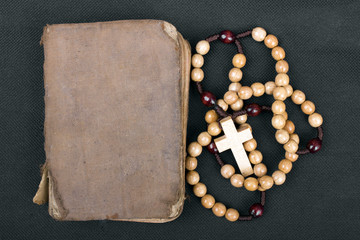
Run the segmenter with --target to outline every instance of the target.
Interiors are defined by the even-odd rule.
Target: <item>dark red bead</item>
[[[322,145],[322,140],[321,140],[318,138],[314,138],[310,140],[307,145],[307,149],[312,153],[316,153],[317,152],[321,149]]]
[[[260,203],[256,203],[252,205],[249,210],[249,214],[256,218],[257,218],[263,215],[264,207]]]
[[[225,30],[220,33],[220,37],[219,38],[221,42],[228,44],[233,43],[235,40],[235,34],[232,32],[228,30]]]
[[[208,151],[213,154],[218,153],[218,150],[214,142],[212,141],[207,147]]]
[[[206,91],[201,94],[201,100],[204,105],[209,106],[209,107],[214,105],[216,102],[216,97],[210,92],[209,92]]]
[[[261,109],[260,105],[259,105],[255,103],[252,103],[248,105],[245,108],[246,112],[248,115],[249,116],[253,116],[251,117],[257,116],[261,113]]]

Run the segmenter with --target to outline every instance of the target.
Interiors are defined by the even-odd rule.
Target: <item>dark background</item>
[[[360,47],[360,1],[354,1],[206,1],[159,1],[155,2],[125,1],[15,1],[1,0],[0,5],[0,153],[0,239],[188,239],[358,239],[360,233],[359,132],[358,119],[360,110],[358,95],[360,91],[359,75]],[[284,185],[269,189],[265,215],[253,221],[231,223],[224,219],[215,217],[211,211],[203,208],[188,186],[186,190],[189,196],[181,216],[173,222],[162,224],[152,224],[104,221],[78,222],[56,222],[47,214],[47,205],[37,206],[31,202],[40,180],[39,167],[45,160],[43,130],[44,111],[43,66],[43,49],[39,44],[43,26],[47,24],[103,21],[146,18],[167,20],[176,26],[193,47],[201,39],[225,29],[240,32],[259,26],[276,35],[286,51],[286,59],[290,65],[289,77],[294,88],[303,90],[309,99],[316,104],[317,111],[323,115],[325,135],[322,149],[319,153],[302,157],[296,162]],[[239,209],[241,214],[246,214],[249,206],[259,198],[258,194],[236,189],[220,176],[215,160],[208,154],[203,154],[199,159],[199,170],[201,181],[207,184],[209,192],[226,205]],[[227,75],[235,49],[233,45],[214,43],[210,53],[206,57],[204,86],[221,98],[229,83]],[[264,83],[275,78],[274,64],[269,49],[249,38],[242,41],[247,58],[242,85],[249,85],[257,81]],[[274,171],[284,153],[280,145],[275,142],[270,113],[264,113],[260,117],[249,119],[270,172]],[[205,130],[204,114],[208,109],[200,103],[195,87],[191,84],[188,136],[188,141],[194,141],[199,133]],[[308,140],[317,134],[307,123],[307,119],[291,101],[287,100],[289,118],[295,122],[303,147]],[[271,96],[248,101],[271,105]],[[235,164],[230,154],[225,152],[223,161]]]

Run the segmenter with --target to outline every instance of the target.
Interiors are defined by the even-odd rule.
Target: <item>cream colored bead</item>
[[[243,100],[241,99],[237,99],[235,103],[231,104],[230,106],[232,110],[237,111],[241,110],[244,105]]]
[[[253,94],[253,90],[250,87],[246,86],[242,86],[239,91],[238,94],[241,99],[246,100],[250,98],[251,98],[252,94]]]
[[[278,115],[274,115],[272,119],[272,126],[276,129],[281,129],[285,126],[286,122],[285,118],[281,115],[277,114]]]
[[[286,174],[283,172],[279,170],[276,170],[272,175],[273,180],[274,180],[275,185],[281,185],[285,182],[286,178]]]
[[[209,124],[213,122],[217,121],[218,117],[217,112],[216,114],[215,110],[210,110],[206,113],[205,117],[205,121]]]
[[[290,136],[288,132],[287,131],[283,129],[280,129],[276,131],[275,137],[277,142],[281,144],[285,144],[286,143],[290,140]]]
[[[199,143],[195,142],[192,142],[188,147],[188,154],[193,157],[196,157],[200,155],[202,151],[202,147]]]
[[[227,210],[225,214],[225,217],[228,221],[233,222],[237,221],[239,217],[239,213],[236,209],[231,208],[227,209]]]
[[[279,100],[283,101],[286,100],[287,96],[287,92],[285,88],[283,87],[276,87],[273,91],[273,95],[275,100]]]
[[[200,68],[202,67],[204,63],[204,59],[202,55],[198,54],[194,54],[192,57],[192,66],[196,68]]]
[[[216,136],[220,134],[222,130],[221,131],[220,124],[218,122],[214,122],[208,125],[208,130],[207,128],[208,133],[212,136]],[[200,143],[199,145],[201,146]]]
[[[275,66],[276,72],[279,73],[287,73],[289,69],[289,63],[288,65],[287,61],[283,60],[280,60],[279,62],[278,60]]]
[[[198,183],[194,185],[193,189],[194,195],[198,197],[202,197],[206,194],[207,190],[207,188],[205,184],[198,182]]]
[[[253,83],[251,86],[252,92],[253,90],[253,94],[255,97],[259,97],[262,96],[265,92],[265,87],[262,83],[256,82],[257,83]]]
[[[288,115],[286,111],[285,112],[281,114],[284,118],[286,121],[288,119]]]
[[[275,78],[275,84],[278,86],[285,86],[289,84],[289,76],[287,74],[283,73],[279,73]]]
[[[238,98],[238,94],[237,96],[236,92],[232,91],[227,91],[224,95],[224,100],[226,103],[231,105],[231,104],[235,103]]]
[[[276,86],[275,82],[271,81],[267,81],[269,82],[265,83],[265,90],[266,94],[271,95],[272,95],[274,90],[276,87]]]
[[[229,72],[228,76],[229,78],[232,82],[239,82],[242,78],[243,74],[241,70],[238,68],[232,68]]]
[[[233,176],[235,172],[235,168],[231,165],[230,164],[226,164],[222,166],[221,169],[221,174],[224,178],[228,179],[232,176]]]
[[[240,174],[233,174],[235,175],[231,176],[230,181],[233,186],[237,188],[239,188],[243,186],[245,178],[244,180],[244,177]]]
[[[199,134],[197,140],[197,141],[201,146],[205,146],[209,145],[212,139],[211,135],[207,132],[203,132]]]
[[[255,138],[251,139],[247,141],[244,143],[244,147],[247,152],[250,152],[256,149],[257,145],[257,143],[255,139],[253,139]]]
[[[295,127],[294,123],[290,120],[287,120],[285,126],[284,125],[284,130],[288,131],[290,135],[291,134],[295,132]]]
[[[263,159],[263,155],[262,154],[259,150],[254,150],[250,152],[248,158],[249,156],[249,160],[252,164],[256,165],[254,164],[258,164],[261,163]]]
[[[231,91],[239,92],[238,91],[240,90],[241,86],[241,84],[239,83],[231,83],[229,86],[228,90]]]
[[[318,113],[314,113],[312,114],[308,117],[308,121],[311,126],[315,128],[321,126],[323,122],[323,120],[322,116]]]
[[[260,163],[255,165],[253,170],[255,175],[258,177],[260,177],[264,176],[267,172],[267,167],[264,165],[266,164]]]
[[[264,40],[265,45],[269,48],[271,49],[272,48],[276,47],[278,45],[278,41],[277,37],[271,34],[270,34],[266,36]]]
[[[243,115],[241,115],[235,118],[235,121],[237,124],[241,124],[246,123],[247,119],[247,115],[245,114]]]
[[[228,105],[223,99],[219,99],[218,101],[217,99],[217,105],[221,107],[224,111],[227,111],[228,107]]]
[[[281,113],[285,112],[286,108],[286,106],[284,102],[279,100],[277,100],[273,102],[272,107],[272,112],[275,114],[283,114]]]
[[[259,183],[262,188],[266,190],[270,189],[273,186],[274,182],[273,178],[269,176],[265,175],[267,176],[263,176],[259,179]]]
[[[199,182],[200,178],[199,174],[197,173],[199,172],[194,171],[190,171],[188,172],[187,172],[186,176],[186,180],[188,184],[193,185],[197,184]]]
[[[293,89],[291,85],[288,85],[284,86],[284,87],[287,93],[287,97],[290,97],[293,93]]]
[[[286,173],[286,174],[290,172],[292,168],[292,163],[291,161],[287,159],[282,159],[284,160],[281,160],[278,166],[279,170],[280,170],[285,173]]]
[[[284,59],[285,57],[285,52],[283,48],[279,46],[276,47],[275,46],[272,50],[272,54],[271,52],[273,58],[278,61]]]
[[[210,45],[209,42],[205,41],[206,40],[202,40],[198,42],[196,46],[196,52],[199,54],[204,55],[208,53],[210,49]]]
[[[298,144],[292,139],[291,139],[286,143],[285,143],[283,147],[284,147],[285,151],[292,153],[296,153],[298,149]]]
[[[256,191],[258,188],[258,184],[259,184],[257,179],[253,177],[249,177],[245,179],[244,183],[244,187],[249,191]]]
[[[217,204],[216,202],[212,208],[212,212],[213,212],[215,216],[219,217],[223,217],[225,215],[226,211],[226,206],[223,204],[219,202],[217,202]]]
[[[301,91],[299,90],[295,90],[292,95],[291,98],[294,103],[298,105],[302,104],[305,100],[306,98],[305,94]]]
[[[191,72],[191,79],[196,82],[200,82],[202,81],[204,77],[204,73],[202,69],[198,68],[194,68]]]
[[[315,104],[312,102],[308,100],[304,102],[301,105],[301,109],[303,112],[304,113],[308,115],[309,115],[315,112]]]
[[[299,155],[295,153],[286,152],[285,154],[285,158],[291,161],[292,162],[294,162],[298,159]]]
[[[192,170],[196,169],[197,165],[197,159],[193,157],[188,156],[186,159],[185,164],[185,168],[188,170]]]
[[[232,60],[232,63],[234,67],[241,68],[245,66],[246,62],[246,58],[244,54],[239,53],[235,55],[234,56]]]
[[[204,195],[201,199],[201,203],[205,208],[209,209],[213,207],[215,203],[215,200],[213,196],[209,194]]]
[[[252,37],[255,41],[260,42],[264,40],[267,34],[265,29],[260,27],[257,27],[252,30]]]
[[[300,142],[300,140],[298,134],[294,133],[293,133],[291,134],[290,135],[290,139],[293,139],[298,145]]]

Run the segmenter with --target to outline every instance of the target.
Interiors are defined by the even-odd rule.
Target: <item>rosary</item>
[[[205,120],[208,124],[207,130],[199,134],[197,140],[189,144],[187,150],[188,154],[185,164],[187,170],[186,179],[187,183],[193,186],[194,195],[201,198],[201,203],[206,209],[211,209],[216,217],[225,217],[228,221],[251,220],[263,214],[265,202],[265,191],[276,185],[282,185],[286,179],[286,175],[291,171],[293,163],[302,155],[319,151],[322,145],[323,131],[322,127],[323,119],[321,115],[315,112],[315,106],[313,102],[308,100],[302,91],[293,89],[289,82],[288,70],[289,66],[285,59],[285,50],[279,46],[277,37],[268,33],[262,27],[257,27],[252,30],[235,35],[233,32],[226,30],[198,42],[196,46],[196,53],[192,57],[192,64],[191,79],[195,82],[203,104],[213,108],[206,113]],[[249,210],[249,215],[244,216],[240,215],[238,210],[226,207],[223,203],[215,201],[214,197],[207,193],[207,188],[205,184],[200,182],[199,172],[195,171],[198,163],[197,158],[202,152],[204,146],[209,152],[214,155],[216,160],[221,167],[220,173],[225,178],[230,180],[231,185],[237,188],[243,187],[249,191],[254,191],[258,190],[261,194],[260,202],[252,205]],[[217,39],[226,44],[235,43],[237,51],[232,60],[233,67],[229,72],[228,76],[231,82],[227,91],[221,99],[217,99],[211,92],[203,90],[201,82],[204,78],[204,73],[201,68],[204,63],[204,56],[210,51],[210,43]],[[267,48],[271,49],[271,55],[276,62],[275,69],[277,73],[274,81],[270,81],[264,84],[257,82],[250,86],[243,86],[239,83],[243,76],[241,69],[246,65],[246,59],[239,39],[250,36],[257,42],[264,42]],[[252,127],[246,123],[248,116],[253,117],[257,116],[262,112],[273,112],[271,123],[276,130],[275,138],[278,143],[282,144],[285,151],[285,157],[278,163],[278,169],[271,174],[267,175],[267,166],[262,163],[263,155],[257,148],[257,143],[252,134]],[[305,149],[299,149],[299,136],[295,132],[295,124],[288,117],[284,101],[289,97],[296,104],[301,106],[302,112],[308,116],[308,121],[311,126],[317,129],[317,137],[310,140],[307,144]],[[265,94],[273,95],[274,101],[271,107],[252,103],[245,106],[243,100],[249,100],[252,96],[259,97]],[[231,150],[241,173],[235,173],[235,169],[232,165],[224,163],[219,154],[227,150]],[[232,110],[231,114],[227,112],[229,105]],[[224,136],[216,137],[223,132]]]

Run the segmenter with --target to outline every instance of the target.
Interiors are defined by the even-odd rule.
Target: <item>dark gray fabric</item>
[[[0,4],[0,137],[0,156],[1,160],[0,177],[0,239],[211,239],[357,239],[360,233],[359,228],[360,219],[359,128],[358,121],[360,109],[358,95],[360,91],[359,75],[360,49],[360,1],[354,1],[203,1],[159,1],[155,2],[125,1],[13,1],[2,0]],[[259,25],[279,37],[280,45],[285,48],[290,68],[289,74],[294,88],[303,90],[309,99],[315,102],[317,110],[324,116],[324,139],[323,148],[319,153],[302,157],[296,162],[284,185],[274,187],[269,192],[264,216],[253,221],[231,223],[222,218],[215,217],[211,211],[203,208],[187,185],[187,192],[191,198],[186,202],[182,215],[175,221],[164,224],[151,224],[104,221],[78,222],[56,222],[47,214],[47,205],[39,207],[31,202],[40,180],[39,167],[45,160],[43,145],[44,96],[43,83],[43,48],[38,44],[45,24],[102,21],[147,18],[167,20],[176,26],[194,48],[197,41],[225,29],[240,32]],[[205,152],[199,159],[199,170],[201,181],[207,184],[209,192],[218,200],[246,215],[249,205],[258,200],[259,194],[235,189],[220,174],[214,158]],[[210,53],[206,57],[204,87],[215,93],[218,98],[222,97],[229,83],[227,75],[235,49],[233,45],[214,43]],[[256,81],[265,82],[274,78],[274,62],[267,47],[248,38],[242,42],[248,61],[244,69],[243,85],[249,85]],[[269,112],[258,117],[249,119],[263,155],[270,172],[276,169],[278,162],[283,156],[283,150],[275,141]],[[198,94],[193,84],[190,93],[188,140],[193,141],[200,132],[207,128],[203,119],[207,108],[200,103]],[[307,123],[306,117],[300,112],[299,107],[287,101],[289,116],[295,123],[303,145],[317,133]],[[271,96],[247,101],[268,104],[272,101]],[[235,164],[230,152],[222,154],[225,162]]]

